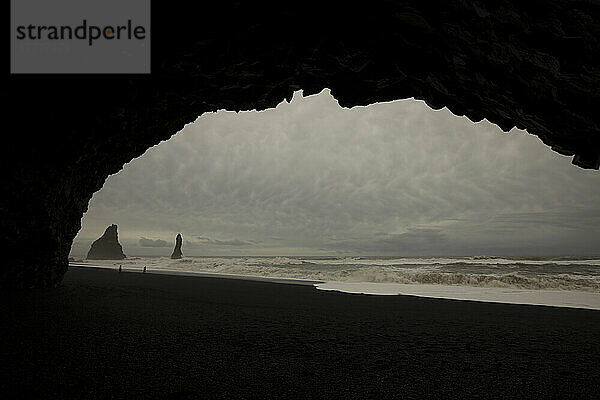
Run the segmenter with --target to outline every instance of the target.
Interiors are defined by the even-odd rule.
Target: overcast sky
[[[124,166],[123,170],[108,178],[102,189],[93,196],[72,250],[74,256],[86,255],[92,241],[100,236],[108,225],[116,222],[126,255],[170,255],[177,232],[182,234],[184,255],[355,255],[600,254],[600,173],[572,166],[570,159],[551,151],[536,137],[515,129],[508,134],[486,121],[475,124],[463,117],[456,117],[446,109],[434,111],[422,102],[410,99],[344,110],[327,90],[307,98],[296,92],[291,103],[283,102],[272,110],[235,113],[223,111],[203,115],[180,132]]]

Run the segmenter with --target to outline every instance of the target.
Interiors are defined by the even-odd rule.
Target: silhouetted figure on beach
[[[145,273],[147,268],[148,267],[144,266],[143,271]]]
[[[119,265],[119,270],[118,268],[119,272],[122,272],[122,265]]]

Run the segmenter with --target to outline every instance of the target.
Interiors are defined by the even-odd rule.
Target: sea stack
[[[102,237],[93,242],[87,255],[87,259],[106,260],[118,260],[126,258],[121,245],[118,241],[117,225],[113,224],[106,229]]]
[[[182,246],[182,237],[179,233],[176,237],[176,241],[174,250],[171,256],[171,259],[181,259],[183,255],[182,254],[181,248]]]

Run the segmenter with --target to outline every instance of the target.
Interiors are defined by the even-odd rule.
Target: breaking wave
[[[130,257],[121,261],[98,261],[76,260],[76,264],[109,266],[114,267],[120,265],[125,269],[141,269],[145,266],[152,270],[225,274],[271,278],[285,278],[320,281],[420,284],[433,284],[478,287],[493,287],[538,290],[564,290],[594,292],[600,293],[600,259],[578,259],[552,258],[522,259],[482,256],[480,257],[448,258],[388,258],[350,257],[346,258],[288,257],[189,257],[178,260],[162,257]]]

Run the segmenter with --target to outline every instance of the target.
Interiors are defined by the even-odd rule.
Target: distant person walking
[[[147,269],[146,265],[145,267],[144,265],[143,272],[145,273]]]
[[[118,271],[121,272],[122,272],[122,265],[119,265],[119,267]]]

